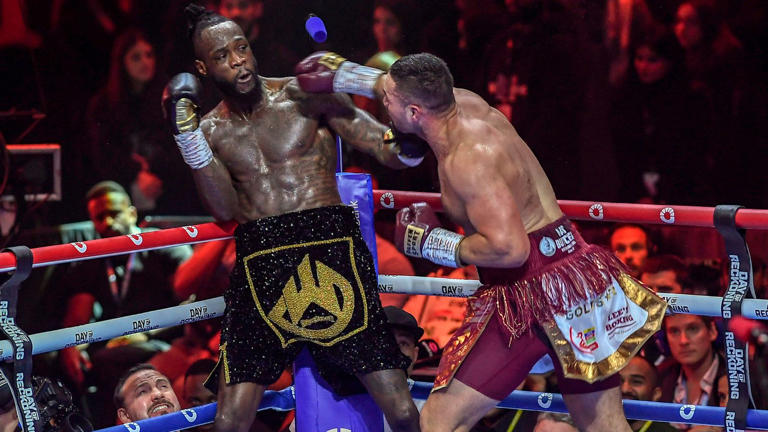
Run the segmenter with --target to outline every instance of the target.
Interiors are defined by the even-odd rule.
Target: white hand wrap
[[[210,164],[213,158],[213,154],[209,145],[205,137],[200,128],[188,132],[184,132],[173,136],[185,162],[193,169],[200,169]]]
[[[459,259],[459,247],[461,242],[464,238],[464,236],[442,228],[434,228],[429,234],[422,248],[422,257],[440,265],[457,268],[462,266]]]
[[[333,82],[333,91],[361,95],[375,100],[374,88],[378,79],[384,72],[378,69],[357,64],[349,61],[345,61],[339,67],[335,74]]]

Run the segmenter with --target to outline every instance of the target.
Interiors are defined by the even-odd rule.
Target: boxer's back
[[[239,201],[240,213],[244,221],[327,205],[338,204],[340,200],[336,187],[334,171],[336,156],[335,142],[330,132],[319,124],[317,119],[305,116],[300,111],[300,106],[286,91],[289,86],[295,85],[292,78],[274,79],[262,78],[265,90],[262,103],[247,115],[231,111],[223,101],[204,117],[201,127],[216,157],[225,165],[231,176]]]
[[[449,139],[452,150],[444,159],[440,172],[443,203],[447,211],[459,221],[463,221],[466,229],[468,223],[465,206],[451,190],[450,181],[453,173],[462,170],[476,170],[486,177],[496,176],[504,180],[502,184],[508,188],[514,198],[525,228],[529,232],[539,228],[559,218],[562,214],[551,185],[536,157],[503,114],[489,106],[484,100],[474,93],[460,89],[455,89],[455,95],[458,108],[458,114],[449,127]],[[478,166],[468,161],[467,152],[482,152],[492,155],[490,165]]]

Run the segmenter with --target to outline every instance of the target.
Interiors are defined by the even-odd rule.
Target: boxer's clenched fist
[[[396,216],[395,239],[395,245],[407,255],[413,257],[424,258],[441,265],[455,267],[460,267],[459,252],[460,244],[464,236],[442,228],[440,223],[432,208],[427,203],[421,202],[412,204],[408,207],[400,210]]]

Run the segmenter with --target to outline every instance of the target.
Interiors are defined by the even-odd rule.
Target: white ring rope
[[[30,335],[33,345],[33,355],[57,350],[66,347],[107,340],[115,337],[185,324],[201,320],[223,316],[225,306],[223,296],[211,299],[93,323]],[[379,290],[384,293],[393,293],[417,295],[434,295],[452,297],[470,297],[480,285],[479,281],[455,279],[406,276],[379,275]],[[696,295],[674,294],[661,294],[670,306],[668,310],[677,313],[713,316],[721,316],[720,305],[723,298]],[[743,299],[743,316],[754,319],[768,319],[768,300]],[[9,341],[4,340],[0,342],[0,361],[11,358],[12,346]]]

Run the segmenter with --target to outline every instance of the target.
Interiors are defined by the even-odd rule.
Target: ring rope
[[[66,328],[33,334],[29,336],[33,345],[32,354],[40,354],[82,344],[99,342],[117,337],[156,329],[176,326],[206,319],[214,318],[223,316],[225,305],[223,297],[215,298],[127,316]],[[1,340],[0,345],[0,360],[10,359],[14,352],[11,343],[7,340]]]
[[[197,321],[223,316],[225,305],[223,297],[216,297],[210,299],[102,321],[30,335],[33,346],[32,354],[39,354],[77,345],[108,340],[112,338],[145,331],[181,325]],[[470,297],[480,285],[479,281],[428,277],[379,275],[379,288],[381,292],[418,295],[436,295],[450,297]],[[714,316],[720,316],[721,297],[679,294],[661,294],[669,305],[668,309],[675,313]],[[743,317],[764,320],[768,319],[768,300],[743,299]],[[0,360],[10,359],[13,349],[9,341],[3,339],[0,343]]]
[[[657,224],[670,224],[686,226],[714,227],[714,207],[685,206],[681,205],[659,205],[563,200],[558,200],[558,204],[565,215],[572,219],[612,222],[623,222]],[[443,211],[439,193],[386,190],[374,190],[374,202],[377,208],[396,209],[404,208],[416,202],[426,202],[436,211]],[[768,229],[768,211],[756,209],[740,209],[735,218],[737,228],[750,229]]]
[[[646,401],[622,400],[626,418],[638,420],[647,420],[671,423],[697,424],[723,427],[727,426],[724,419],[725,408]],[[132,423],[109,427],[96,432],[140,432],[164,432],[192,427],[213,422],[217,404],[213,403]],[[520,391],[514,391],[497,405],[499,408],[566,413],[568,412],[561,394]],[[274,409],[285,411],[295,409],[295,400],[292,386],[279,391],[266,391],[259,409]],[[746,418],[748,429],[768,429],[768,410],[748,410]],[[432,383],[415,382],[410,392],[414,399],[425,400],[431,391]]]
[[[138,234],[121,236],[36,248],[32,249],[34,258],[33,268],[87,259],[100,258],[122,254],[231,238],[236,225],[233,221],[224,223],[208,223],[161,230]],[[671,224],[682,226],[714,227],[713,217],[714,207],[673,206],[615,203],[604,203],[560,200],[559,203],[564,213],[571,219],[659,224]],[[374,202],[378,208],[398,209],[409,205],[414,202],[425,201],[441,212],[440,194],[418,192],[374,190]],[[735,217],[736,227],[746,229],[768,229],[768,210],[740,209]],[[0,273],[15,270],[15,257],[10,252],[2,252],[0,256]]]
[[[231,238],[236,224],[230,222],[193,225],[150,232],[33,249],[35,267],[169,247]],[[117,337],[129,320],[132,326],[121,333],[125,335],[214,317],[223,315],[223,299],[219,297],[211,300],[97,323],[33,335],[39,341],[33,354],[59,349],[64,335],[69,336],[67,347]],[[684,225],[710,227],[714,226],[714,208],[686,206],[666,206],[614,203],[594,203],[582,201],[558,201],[564,213],[572,219]],[[380,291],[465,297],[471,295],[479,285],[478,281],[436,280],[415,282],[415,277],[393,277],[401,280],[387,283],[385,275],[380,282]],[[699,296],[666,296],[671,312],[716,316],[721,316],[722,298]],[[380,208],[401,208],[417,201],[427,201],[437,210],[442,210],[439,194],[431,194],[395,191],[374,191],[375,201]],[[734,214],[733,226],[744,229],[768,229],[768,211],[756,210],[742,210]],[[689,423],[723,426],[725,409],[721,408],[712,414],[714,420],[693,419],[697,407],[682,406],[678,414]],[[764,300],[754,300],[755,304],[751,305],[744,301],[745,316],[759,319],[766,318],[768,303]],[[15,258],[10,252],[0,253],[0,273],[14,270],[16,266]],[[2,357],[2,353],[12,353],[13,347],[5,340],[0,345],[0,358],[7,359],[10,355]],[[197,415],[194,411],[184,410],[181,414],[188,425],[192,414]],[[177,425],[166,425],[163,430],[184,428],[184,422]],[[676,416],[673,420],[648,418],[654,420],[681,422]],[[207,302],[213,302],[213,308],[209,314]],[[537,402],[542,408],[541,395],[537,395]],[[748,412],[747,427],[755,427],[750,421]],[[548,407],[556,400],[550,395]],[[526,408],[514,404],[508,408]],[[698,407],[699,414],[707,407]],[[137,432],[140,428],[132,429],[129,424],[128,429]],[[627,417],[637,418],[628,412]],[[672,404],[660,404],[666,408]]]

